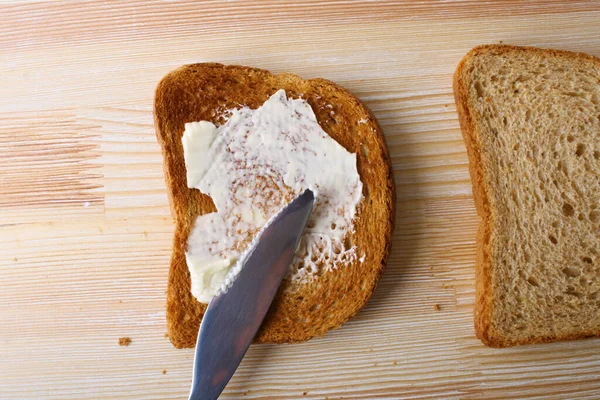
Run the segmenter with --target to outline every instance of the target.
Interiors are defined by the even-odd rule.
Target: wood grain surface
[[[583,51],[600,57],[600,3],[593,1],[458,1],[378,2],[326,1],[296,2],[126,2],[4,2],[0,4],[0,305],[0,399],[186,399],[191,378],[193,350],[175,350],[165,336],[165,294],[173,228],[163,177],[160,150],[154,135],[152,108],[154,87],[164,74],[184,63],[212,61],[247,65],[309,77],[326,77],[351,90],[373,110],[384,130],[392,157],[398,194],[397,222],[389,265],[372,300],[358,316],[338,330],[300,345],[253,345],[222,398],[305,399],[441,398],[450,399],[560,398],[600,398],[600,339],[496,350],[482,346],[473,333],[475,235],[478,221],[473,204],[466,156],[452,96],[452,74],[461,57],[474,45],[499,42]],[[130,346],[118,346],[119,337],[131,337]]]

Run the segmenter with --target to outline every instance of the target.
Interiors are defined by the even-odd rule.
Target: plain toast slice
[[[372,113],[351,93],[324,79],[305,80],[290,74],[275,75],[261,69],[207,63],[184,66],[170,73],[161,80],[156,90],[154,107],[156,131],[164,158],[165,177],[176,224],[167,293],[167,322],[170,340],[178,348],[195,346],[200,322],[207,306],[197,301],[190,293],[190,277],[185,257],[187,239],[196,216],[215,211],[212,199],[196,190],[188,188],[181,140],[186,122],[207,120],[217,124],[223,124],[226,110],[243,106],[257,108],[279,89],[284,89],[290,98],[302,97],[310,104],[323,130],[350,152],[357,154],[357,168],[363,184],[363,198],[359,205],[355,223],[355,232],[345,240],[356,245],[359,252],[365,256],[363,260],[323,273],[311,284],[295,285],[285,280],[254,342],[300,342],[323,334],[328,330],[339,326],[358,312],[372,294],[388,258],[394,224],[395,190],[389,155],[382,131]]]
[[[580,338],[600,335],[600,60],[587,54],[501,45],[487,45],[474,48],[461,60],[454,77],[454,92],[462,130],[468,153],[476,208],[481,218],[477,240],[475,326],[478,337],[487,345],[497,347]]]

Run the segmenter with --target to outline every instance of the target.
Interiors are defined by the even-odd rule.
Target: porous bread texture
[[[355,231],[345,239],[356,246],[359,257],[349,265],[329,271],[325,271],[309,284],[296,284],[284,281],[254,341],[260,343],[300,342],[324,334],[327,330],[338,327],[359,311],[373,293],[388,257],[394,224],[395,190],[388,150],[380,127],[371,112],[352,94],[329,81],[322,79],[305,80],[290,74],[275,75],[264,70],[246,67],[206,63],[184,66],[166,75],[157,86],[154,105],[156,133],[163,152],[166,183],[176,224],[167,291],[167,325],[171,342],[178,348],[195,346],[199,326],[207,305],[198,302],[190,293],[190,278],[185,258],[185,251],[190,230],[197,216],[215,211],[211,199],[197,190],[188,188],[181,140],[186,122],[205,120],[218,124],[224,123],[226,110],[244,106],[256,109],[279,89],[285,89],[288,98],[304,98],[311,106],[322,129],[350,152],[357,154],[357,168],[363,184],[363,198],[359,205],[355,221]]]
[[[495,347],[581,338],[600,335],[600,59],[581,53],[501,45],[488,45],[474,48],[461,61],[454,76],[454,90],[461,127],[468,151],[476,208],[481,218],[477,240],[475,325],[477,336],[487,345]]]

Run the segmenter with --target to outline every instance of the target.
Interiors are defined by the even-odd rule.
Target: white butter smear
[[[296,252],[287,279],[309,282],[324,271],[345,265],[357,259],[356,248],[344,238],[354,230],[353,220],[362,196],[362,186],[356,165],[356,154],[351,154],[322,130],[310,105],[303,99],[287,99],[284,89],[275,92],[260,108],[253,110],[247,107],[232,110],[226,123],[218,127],[207,121],[187,123],[182,139],[187,175],[188,187],[198,189],[212,198],[217,211],[197,217],[189,237],[186,258],[192,281],[191,293],[201,302],[209,302],[223,284],[230,270],[265,223],[292,199],[306,189],[310,189],[315,193],[316,203],[304,235]]]

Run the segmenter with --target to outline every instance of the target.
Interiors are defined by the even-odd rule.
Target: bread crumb
[[[433,308],[436,311],[440,311],[441,309],[440,305],[439,304],[435,304],[434,303]]]
[[[394,366],[397,365],[397,361],[393,361],[393,363],[392,363]]]
[[[121,337],[120,339],[119,337],[118,344],[121,346],[129,346],[129,345],[131,342],[131,338],[127,337]]]
[[[148,233],[145,229],[143,232],[144,237],[147,237],[148,235]]]
[[[123,301],[121,300],[119,300],[119,303],[123,303]]]
[[[165,369],[163,369],[162,372],[162,374],[166,374],[167,370]]]
[[[15,257],[14,259],[13,257],[13,261],[16,262],[19,260]]]
[[[308,391],[304,391],[306,392],[303,392],[303,396],[306,396],[308,393]]]
[[[500,39],[499,44],[502,44],[504,42],[501,40]]]
[[[169,334],[167,333],[165,333],[164,336],[164,338],[169,338]]]

